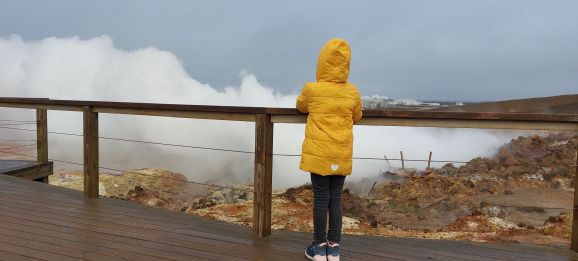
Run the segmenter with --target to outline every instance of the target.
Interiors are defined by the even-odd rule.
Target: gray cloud
[[[336,36],[345,38],[351,43],[353,55],[351,81],[357,84],[364,95],[377,94],[400,97],[470,100],[491,100],[574,93],[578,91],[578,1],[556,1],[504,0],[482,1],[461,0],[447,1],[286,1],[281,3],[273,1],[31,1],[0,1],[0,37],[18,33],[26,40],[37,40],[53,36],[65,37],[76,35],[86,38],[105,34],[111,36],[119,48],[132,49],[151,45],[175,53],[193,78],[221,88],[230,85],[239,85],[239,71],[245,69],[253,73],[265,84],[285,92],[295,92],[304,82],[313,80],[317,51],[326,40]]]

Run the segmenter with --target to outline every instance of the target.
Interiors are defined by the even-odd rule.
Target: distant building
[[[366,96],[362,98],[363,109],[386,109],[390,108],[399,109],[415,109],[434,108],[452,106],[458,106],[465,105],[461,102],[435,101],[420,101],[412,99],[395,99],[384,96],[375,95],[371,96]]]

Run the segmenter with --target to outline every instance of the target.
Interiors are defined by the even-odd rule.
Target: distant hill
[[[524,99],[509,100],[493,102],[485,102],[460,106],[454,106],[432,109],[428,111],[444,111],[467,112],[507,112],[514,113],[518,112],[523,113],[541,113],[564,114],[578,114],[578,94],[572,95],[564,95],[548,97],[544,97]]]

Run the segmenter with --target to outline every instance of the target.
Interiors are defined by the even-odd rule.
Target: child
[[[362,118],[361,97],[355,86],[348,82],[351,55],[348,43],[342,39],[334,38],[327,42],[321,49],[318,59],[316,76],[317,82],[306,83],[296,102],[297,110],[304,113],[309,113],[306,126],[305,137],[302,147],[300,169],[311,173],[311,179],[314,196],[313,218],[314,230],[314,236],[313,243],[306,249],[305,254],[310,260],[339,260],[339,248],[341,236],[342,218],[341,195],[345,177],[352,173],[352,148],[353,136],[352,132],[353,124]],[[326,231],[328,212],[329,214],[329,227]]]

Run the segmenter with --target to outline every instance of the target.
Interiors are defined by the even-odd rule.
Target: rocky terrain
[[[347,184],[343,193],[344,233],[387,236],[518,242],[566,247],[569,243],[574,183],[575,160],[576,156],[576,133],[553,133],[541,136],[519,137],[500,147],[493,157],[485,158],[476,158],[460,166],[449,164],[439,168],[410,172],[407,176],[392,178],[386,174],[375,178],[367,192],[359,193],[359,182]],[[140,169],[118,174],[101,173],[100,194],[149,205],[244,225],[252,225],[252,186],[240,184],[232,188],[204,186],[187,181],[184,175],[160,169]],[[273,228],[279,230],[301,231],[305,232],[312,231],[311,203],[312,193],[309,185],[273,192]],[[81,189],[83,184],[81,172],[59,171],[49,179],[51,184]]]

